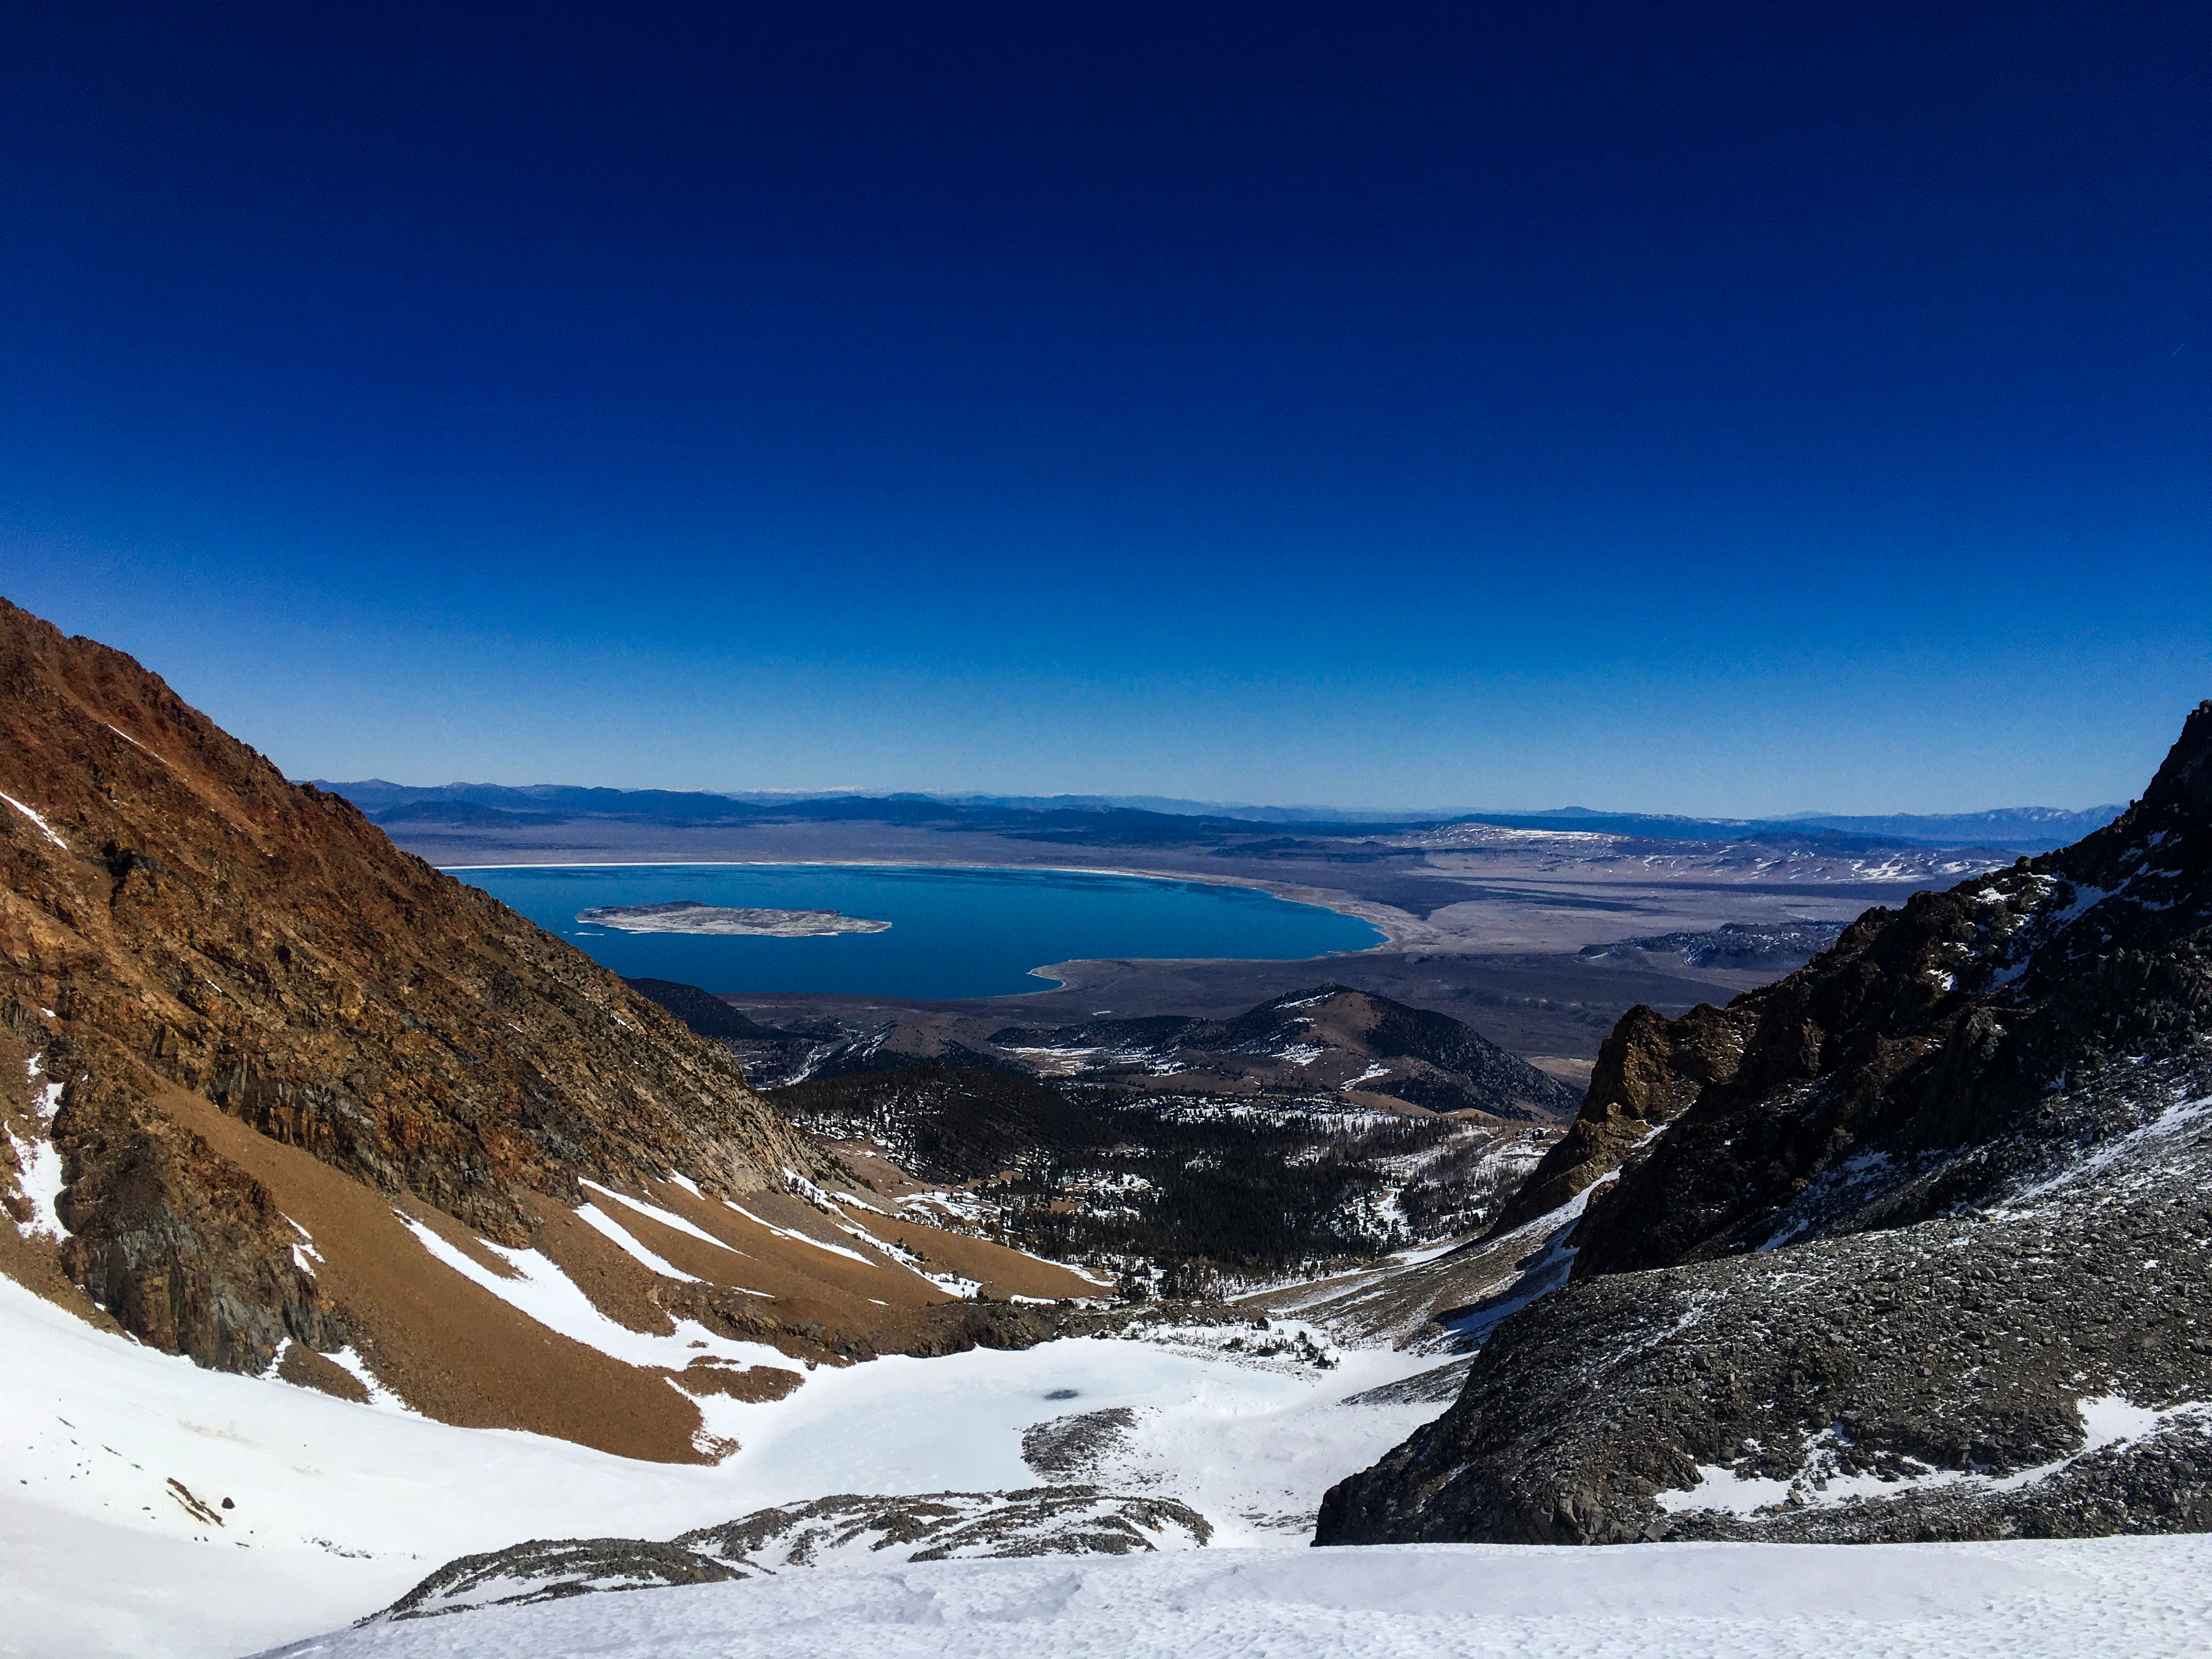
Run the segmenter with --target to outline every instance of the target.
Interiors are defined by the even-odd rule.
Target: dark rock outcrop
[[[776,1028],[763,1025],[732,1007],[730,1004],[696,986],[650,977],[627,980],[631,988],[669,1012],[702,1036],[720,1042],[781,1038],[786,1035]]]
[[[1601,1047],[1583,1105],[1565,1135],[1553,1146],[1503,1211],[1492,1232],[1499,1236],[1561,1206],[1619,1166],[1622,1160],[1695,1101],[1704,1085],[1734,1077],[1754,1021],[1740,1012],[1741,1003],[1724,1012],[1702,1005],[1673,1022],[1641,1006],[1626,1014]]]
[[[1639,1010],[1616,1029],[1577,1129],[1533,1178],[1522,1209],[1539,1210],[1618,1170],[1588,1197],[1571,1285],[1498,1326],[1451,1412],[1328,1497],[1319,1542],[1468,1539],[1563,1543],[1727,1536],[1870,1541],[2212,1528],[2212,702],[2198,708],[2141,802],[2075,846],[1862,918],[1820,958],[1774,986],[1671,1023]]]

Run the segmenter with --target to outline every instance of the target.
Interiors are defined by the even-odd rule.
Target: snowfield
[[[1118,1492],[1182,1498],[1214,1523],[1216,1544],[1302,1541],[1326,1486],[1389,1448],[1436,1408],[1431,1406],[1347,1406],[1343,1397],[1434,1364],[1432,1356],[1354,1351],[1331,1369],[1209,1350],[1233,1333],[1191,1332],[1183,1343],[1073,1339],[1033,1348],[818,1369],[781,1402],[714,1401],[713,1428],[744,1448],[714,1467],[642,1463],[522,1431],[460,1429],[387,1407],[358,1406],[285,1383],[213,1372],[98,1331],[8,1279],[0,1281],[0,1654],[20,1659],[107,1655],[223,1659],[348,1624],[386,1605],[450,1558],[542,1537],[665,1537],[774,1504],[830,1495],[1019,1488],[1043,1483],[1021,1457],[1024,1430],[1068,1414],[1127,1408],[1133,1420],[1084,1476]]]
[[[270,1649],[319,1656],[592,1656],[957,1655],[1422,1655],[1790,1656],[2149,1655],[2200,1650],[2212,1626],[2212,1538],[1883,1547],[1668,1545],[1582,1551],[1468,1546],[1315,1551],[1302,1547],[1322,1491],[1441,1409],[1433,1403],[1351,1405],[1345,1399],[1437,1363],[1434,1355],[1346,1350],[1326,1369],[1297,1355],[1228,1352],[1233,1329],[1170,1333],[1169,1341],[1094,1340],[817,1371],[787,1401],[727,1407],[744,1449],[714,1468],[639,1463],[526,1433],[461,1429],[282,1384],[210,1371],[107,1335],[0,1279],[0,1655],[222,1659]],[[1213,1547],[1171,1554],[793,1567],[747,1582],[622,1592],[348,1629],[453,1558],[539,1537],[665,1537],[776,1504],[842,1492],[893,1493],[1036,1486],[1043,1477],[1022,1461],[1023,1431],[1060,1417],[1127,1412],[1127,1431],[1104,1437],[1082,1480],[1193,1504],[1217,1528]]]
[[[1657,1545],[1601,1549],[1450,1546],[1245,1550],[812,1570],[742,1583],[599,1595],[521,1607],[374,1625],[283,1649],[288,1659],[770,1659],[864,1652],[877,1659],[1037,1659],[1042,1656],[1115,1656],[1119,1659],[2059,1659],[2201,1653],[2212,1611],[2212,1540],[2196,1536],[1954,1546]]]

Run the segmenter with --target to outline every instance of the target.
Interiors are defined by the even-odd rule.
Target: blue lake
[[[1048,988],[1030,970],[1058,963],[1099,957],[1295,960],[1370,947],[1385,937],[1370,924],[1332,910],[1280,899],[1258,890],[1170,879],[1030,870],[816,866],[609,866],[474,868],[453,871],[624,976],[671,979],[721,993],[836,993],[937,1000],[1001,995]],[[578,923],[585,908],[673,901],[736,908],[827,909],[893,924],[884,933],[793,939],[633,933]]]

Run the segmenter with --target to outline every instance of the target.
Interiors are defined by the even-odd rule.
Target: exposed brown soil
[[[710,1360],[696,1360],[681,1370],[669,1373],[671,1379],[690,1394],[699,1396],[722,1395],[749,1402],[770,1401],[783,1399],[800,1386],[804,1379],[799,1372],[772,1366],[734,1367]]]
[[[697,1461],[691,1438],[702,1422],[696,1409],[659,1377],[555,1334],[434,1259],[400,1221],[390,1200],[297,1149],[272,1141],[198,1099],[172,1093],[161,1103],[204,1136],[212,1150],[258,1182],[283,1214],[306,1229],[319,1257],[313,1274],[323,1295],[342,1311],[356,1349],[379,1382],[428,1416],[469,1426],[527,1429],[626,1455],[666,1461]],[[674,1324],[651,1300],[652,1275],[564,1212],[549,1203],[537,1233],[537,1246],[564,1267],[609,1316],[640,1329],[672,1332]],[[407,1212],[454,1244],[474,1243],[467,1229],[419,1200],[408,1200]],[[568,1231],[570,1228],[605,1251],[602,1261]]]
[[[355,1403],[367,1403],[370,1397],[367,1388],[357,1377],[313,1350],[295,1345],[286,1349],[276,1369],[279,1379],[297,1386],[310,1388]]]

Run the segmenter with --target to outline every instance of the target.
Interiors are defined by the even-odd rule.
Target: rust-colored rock
[[[287,781],[130,658],[0,603],[0,1020],[64,1089],[51,1133],[63,1157],[64,1264],[79,1285],[141,1340],[227,1370],[262,1370],[285,1339],[325,1352],[344,1344],[343,1322],[293,1255],[296,1234],[262,1183],[162,1103],[181,1091],[396,1200],[410,1194],[493,1238],[521,1244],[533,1234],[531,1193],[575,1203],[580,1176],[623,1187],[679,1172],[714,1194],[781,1188],[783,1169],[826,1175],[823,1155],[757,1098],[730,1058],[579,952],[477,890],[398,850],[347,801]]]

